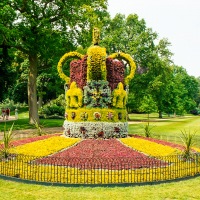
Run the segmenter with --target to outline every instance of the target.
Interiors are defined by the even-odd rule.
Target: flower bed
[[[160,155],[169,146],[146,140],[143,138],[126,138],[127,140],[125,146],[120,140],[114,139],[105,140],[101,139],[96,140],[92,139],[81,140],[74,138],[66,138],[57,135],[52,135],[48,138],[43,136],[31,140],[35,142],[30,143],[31,138],[18,141],[14,150],[26,155],[15,154],[11,155],[7,158],[0,158],[0,174],[7,176],[36,181],[49,182],[53,183],[86,184],[135,183],[150,182],[168,180],[200,174],[200,154],[192,154],[189,160],[184,159],[183,155],[173,155],[165,157],[160,156],[156,158],[149,156],[152,149],[159,147],[159,154],[157,150],[156,156]],[[146,151],[145,154],[136,150],[131,147],[127,147],[128,141],[136,148],[135,142],[142,144],[140,151]]]
[[[16,158],[9,162],[7,161],[0,162],[0,174],[5,176],[16,177],[22,179],[44,182],[48,182],[52,184],[56,183],[73,184],[98,184],[133,183],[138,183],[153,182],[169,180],[190,176],[194,176],[196,174],[200,174],[200,164],[193,162],[189,163],[181,161],[176,162],[172,165],[168,165],[164,167],[158,167],[130,169],[117,170],[107,169],[95,169],[91,167],[88,169],[82,169],[78,167],[69,167],[58,165],[55,161],[54,165],[41,165],[34,162],[29,162],[30,159],[35,160],[37,157],[24,157],[19,155]],[[199,159],[200,157],[195,157]]]
[[[52,137],[62,135],[58,133],[59,134],[52,134],[40,136],[30,138],[22,139],[14,141],[12,141],[10,146],[15,147],[25,144],[34,142],[35,141],[42,140]],[[3,144],[0,144],[0,148],[4,147],[3,146]]]
[[[56,163],[61,165],[65,164],[72,167],[74,166],[85,169],[89,167],[97,168],[118,169],[118,170],[122,169],[131,168],[141,168],[164,165],[166,164],[165,162],[158,160],[154,158],[150,158],[146,155],[127,147],[115,139],[103,140],[88,139],[82,141],[75,146],[72,147],[61,152],[55,154],[46,158],[39,159],[38,162],[44,164],[52,164],[56,159]],[[59,156],[62,159],[58,159]]]
[[[69,147],[80,141],[80,139],[76,138],[67,138],[56,135],[58,136],[54,136],[43,140],[33,141],[35,142],[25,144],[11,149],[11,153],[23,154],[24,155],[37,156],[41,157],[42,156],[46,156],[52,154],[61,150]]]
[[[149,155],[154,156],[165,156],[174,155],[179,153],[179,154],[181,153],[178,149],[168,146],[151,141],[146,140],[141,138],[135,138],[131,137],[133,138],[121,138],[120,141],[124,143],[126,145],[132,148]]]
[[[158,139],[146,137],[135,135],[134,134],[134,138],[139,138],[154,142],[159,143],[157,144],[161,144],[167,146],[168,146],[179,149],[179,150],[184,151],[185,149],[185,147],[183,145],[170,142]],[[200,152],[200,149],[198,148],[193,147],[193,149],[192,147],[193,152]]]
[[[46,139],[57,136],[58,136],[62,135],[58,133],[59,134],[52,134],[40,136],[30,138],[19,140],[14,141],[10,144],[15,147],[29,143],[31,143],[37,141]]]

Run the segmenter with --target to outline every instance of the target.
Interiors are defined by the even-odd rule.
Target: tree
[[[199,91],[198,84],[198,82],[196,78],[187,74],[186,70],[182,67],[178,66],[174,66],[174,73],[175,81],[177,89],[177,94],[179,94],[179,107],[181,103],[184,113],[185,112],[189,112],[197,107],[197,103],[194,101],[197,99]]]
[[[5,44],[3,44],[1,45],[0,54],[0,84],[1,88],[0,93],[0,102],[2,99],[9,98],[8,94],[8,91],[12,85],[15,81],[16,79],[15,72],[12,67],[12,63],[14,55],[14,52],[10,50],[9,49]]]
[[[157,107],[155,102],[151,96],[147,94],[145,97],[144,95],[144,97],[139,108],[140,113],[141,112],[144,112],[148,114],[148,122],[149,120],[149,114],[153,112],[156,112],[157,111]]]
[[[185,113],[189,113],[189,112],[197,107],[195,100],[198,95],[198,85],[196,79],[193,77],[188,75],[185,69],[181,67],[175,65],[173,66],[172,67],[172,73],[170,78],[169,76],[168,83],[166,89],[166,96],[163,103],[164,103],[165,107],[164,106],[164,111],[170,115],[170,113],[183,115]]]
[[[74,1],[64,0],[35,0],[31,1],[23,0],[24,1],[18,0],[13,1],[11,0],[4,0],[1,4],[1,13],[2,19],[0,28],[1,34],[0,42],[8,48],[14,48],[19,50],[24,53],[29,61],[28,90],[29,118],[30,123],[39,122],[37,106],[37,96],[36,77],[37,79],[39,61],[40,57],[48,59],[50,57],[57,55],[61,56],[66,50],[70,51],[76,46],[76,42],[78,39],[78,32],[82,29],[91,29],[90,25],[92,20],[96,19],[101,21],[101,17],[104,17],[106,10],[106,0],[100,0],[96,1],[88,0],[78,0]],[[87,13],[93,14],[88,17]]]
[[[156,103],[159,113],[159,117],[162,117],[162,113],[164,108],[164,100],[166,96],[166,88],[171,72],[172,74],[170,65],[172,64],[171,58],[172,54],[169,49],[170,43],[166,38],[159,40],[157,46],[158,37],[157,33],[153,32],[152,29],[147,27],[144,19],[140,19],[136,14],[132,14],[125,18],[125,15],[117,14],[113,19],[109,21],[103,34],[104,38],[102,42],[107,48],[108,54],[114,52],[120,51],[128,53],[133,57],[137,65],[136,73],[134,78],[130,84],[130,92],[128,104],[128,108],[135,111],[140,112],[141,102],[145,101],[145,96],[150,95]]]
[[[142,99],[146,92],[148,84],[147,77],[145,73],[148,69],[148,64],[151,60],[152,54],[155,49],[154,41],[157,37],[157,34],[150,29],[146,27],[145,19],[141,19],[135,14],[131,14],[126,19],[125,15],[118,14],[112,19],[107,19],[107,22],[103,29],[103,33],[102,35],[103,39],[101,42],[102,46],[106,47],[108,54],[120,51],[125,52],[131,55],[134,59],[137,65],[136,73],[134,79],[131,80],[130,85],[130,92],[127,106],[129,110],[134,111],[138,111],[139,106]]]

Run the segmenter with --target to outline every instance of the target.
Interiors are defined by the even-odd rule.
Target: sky
[[[130,14],[137,14],[139,17],[139,19],[144,19],[148,28],[152,28],[153,31],[158,33],[160,39],[167,38],[171,44],[170,49],[173,54],[172,60],[173,60],[175,65],[181,66],[186,69],[187,73],[192,76],[200,77],[200,12],[200,0],[120,0],[108,0],[108,10],[112,18],[118,13],[123,14],[127,16]]]

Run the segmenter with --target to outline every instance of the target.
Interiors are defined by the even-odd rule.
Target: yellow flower
[[[58,63],[57,68],[60,78],[64,80],[67,84],[69,83],[70,79],[69,77],[65,75],[62,69],[63,66],[67,59],[72,58],[77,58],[81,59],[85,56],[77,52],[70,52],[65,54],[61,57],[61,58]]]
[[[150,141],[143,139],[137,138],[133,138],[134,137],[130,138],[123,138],[119,140],[124,143],[126,145],[132,148],[149,155],[154,156],[163,156],[174,155],[178,153],[182,153],[180,151],[174,148],[160,144]]]
[[[46,156],[52,154],[61,150],[67,148],[80,141],[82,139],[74,138],[67,138],[60,136],[56,136],[44,140],[34,141],[36,142],[29,143],[16,147],[11,150],[11,153],[15,153],[20,154],[34,156],[39,156],[37,157]]]
[[[96,80],[106,80],[107,73],[106,66],[106,61],[105,63],[106,57],[106,49],[96,45],[94,46],[90,46],[92,47],[88,48],[87,55],[88,53],[87,66],[87,81]]]

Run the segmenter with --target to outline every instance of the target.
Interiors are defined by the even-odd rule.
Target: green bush
[[[17,108],[22,108],[27,107],[27,104],[25,103],[15,103],[14,101],[7,98],[8,99],[3,100],[5,101],[0,102],[0,109],[5,108],[9,108],[11,112],[12,111],[13,111]]]
[[[6,127],[6,123],[4,126],[4,130],[2,142],[3,144],[1,148],[0,149],[0,156],[4,158],[8,158],[10,151],[11,146],[12,148],[11,143],[11,142],[13,138],[13,134],[12,129],[13,131],[14,122],[11,127],[7,132]]]
[[[195,143],[195,139],[196,133],[198,131],[193,131],[195,132],[191,133],[190,130],[189,131],[183,130],[182,132],[181,130],[182,136],[181,138],[183,143],[185,147],[184,152],[184,157],[185,159],[189,159],[192,151],[192,145],[193,147]]]
[[[64,118],[65,108],[65,98],[63,93],[62,95],[60,95],[57,99],[53,100],[52,100],[48,103],[44,105],[44,106],[40,108],[39,113],[40,117],[43,118],[41,117],[48,118]]]

